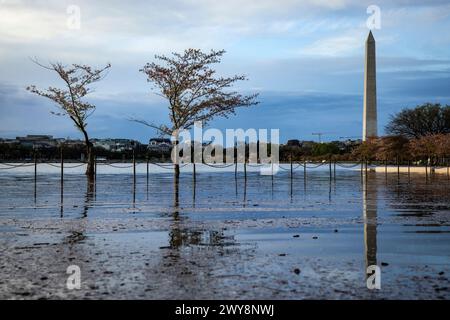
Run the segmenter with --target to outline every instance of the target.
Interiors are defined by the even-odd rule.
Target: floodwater
[[[258,168],[248,168],[246,180],[241,166],[235,179],[234,167],[218,169],[197,165],[195,184],[189,167],[183,168],[178,188],[169,169],[152,166],[147,180],[145,164],[138,166],[136,180],[129,165],[121,164],[116,167],[99,166],[96,182],[87,181],[80,168],[66,168],[62,187],[58,168],[40,164],[35,182],[33,166],[0,170],[0,298],[7,299],[298,299],[450,299],[450,181],[446,175],[420,175],[370,173],[361,175],[360,171],[338,168],[331,180],[327,166],[308,170],[305,178],[301,167],[296,169],[291,180],[288,165],[273,177],[259,174]],[[366,269],[368,265],[378,265],[381,271],[381,289],[368,289]],[[80,268],[80,289],[67,289],[67,268],[73,264]]]

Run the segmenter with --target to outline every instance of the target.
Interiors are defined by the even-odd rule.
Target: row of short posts
[[[60,147],[60,178],[61,198],[63,195],[64,173],[64,149],[62,144]],[[329,161],[329,174],[330,180],[336,179],[336,162],[330,156]],[[38,162],[36,150],[34,153],[34,180],[35,184],[34,189],[35,198],[36,196],[37,168]],[[136,162],[135,151],[133,147],[132,161],[133,173],[133,184],[136,185]],[[361,174],[362,176],[364,171],[367,176],[368,168],[368,161],[365,159],[361,159]],[[292,153],[289,157],[290,167],[290,179],[292,180],[294,176],[293,161]],[[149,159],[147,155],[146,160],[146,171],[147,187],[148,189],[149,175]],[[303,162],[304,179],[306,182],[307,170],[307,163],[305,159]],[[97,160],[95,157],[94,168],[94,182],[97,178]],[[244,179],[247,180],[247,158],[244,161]],[[193,181],[196,182],[196,165],[194,161],[193,166]],[[238,163],[235,157],[235,179],[237,179]],[[397,158],[397,170],[398,178],[400,178],[400,165]],[[428,163],[425,163],[425,172],[426,178],[428,181]],[[450,181],[450,167],[447,162],[447,177]],[[387,176],[388,161],[385,159],[385,175]],[[410,170],[411,162],[408,160],[408,178],[410,175]],[[274,178],[273,171],[273,162],[272,165],[272,182]]]
[[[330,180],[336,180],[336,161],[331,156],[328,161],[329,167],[329,174]],[[361,159],[360,164],[361,168],[360,172],[362,176],[365,173],[367,176],[369,169],[369,163],[367,159]],[[290,179],[292,180],[294,176],[293,162],[293,158],[292,153],[289,157],[290,169]],[[303,161],[304,178],[306,181],[307,171],[307,164],[306,160]],[[244,179],[247,180],[247,158],[244,162]],[[238,165],[237,159],[235,159],[235,169],[234,171],[235,175],[235,179],[237,179]],[[196,166],[193,162],[193,180],[196,181]],[[447,164],[447,177],[450,181],[450,166]],[[400,176],[400,165],[397,159],[397,172],[399,178]],[[425,167],[426,178],[428,179],[428,165],[426,162]],[[408,177],[410,177],[410,171],[411,161],[408,161]],[[388,163],[386,159],[385,164],[385,173],[387,176],[387,171]],[[272,165],[272,172],[271,176],[273,181],[274,176],[273,171],[273,162]],[[147,176],[148,174],[148,163],[147,165]]]
[[[332,157],[330,157],[328,162],[329,168],[329,176],[330,180],[336,179],[336,161],[335,159],[334,161]],[[293,179],[294,175],[293,162],[293,158],[291,154],[290,159],[290,178]],[[303,177],[306,182],[307,172],[307,163],[306,159],[304,160],[303,161]],[[361,162],[361,166],[362,164],[364,162]],[[362,171],[362,166],[361,168],[361,173]]]
[[[61,177],[60,179],[61,187],[63,186],[64,178],[64,156],[63,145],[60,148],[60,173]],[[336,161],[333,161],[330,157],[329,164],[329,173],[330,179],[336,178]],[[133,149],[132,159],[133,177],[133,182],[136,183],[136,163],[135,150]],[[38,161],[36,152],[34,154],[34,180],[37,181],[37,167]],[[290,166],[290,179],[294,178],[293,158],[291,154],[289,158]],[[149,179],[149,159],[147,155],[146,160],[146,179],[148,185]],[[98,170],[98,165],[96,157],[94,160],[94,178],[96,181]],[[247,179],[247,160],[246,158],[243,164],[244,174],[244,178]],[[303,162],[304,177],[306,180],[307,172],[307,163],[305,159]],[[196,165],[197,164],[193,163],[193,180],[196,181]],[[238,166],[237,158],[235,161],[235,178],[237,178]],[[363,165],[365,162],[365,169],[367,173],[367,162],[361,161],[361,173],[363,170]],[[273,162],[272,165],[272,180],[273,178]],[[448,168],[447,166],[447,175],[450,176]]]
[[[398,158],[398,156],[396,161],[397,169],[397,176],[399,180],[400,178],[400,162]],[[428,162],[425,162],[425,175],[427,181],[429,177],[429,169]],[[408,159],[407,166],[408,179],[410,179],[411,169],[411,161],[409,160]],[[448,162],[448,160],[446,165],[447,173],[447,179],[450,180],[450,166]],[[388,167],[388,161],[387,159],[384,161],[385,165],[385,175],[387,179]],[[431,171],[430,169],[430,173],[431,175]]]
[[[64,181],[64,161],[63,148],[61,145],[60,152],[60,177],[61,189]],[[336,161],[332,161],[332,158],[330,158],[329,163],[329,175],[330,179],[336,178]],[[133,182],[136,183],[136,162],[135,153],[133,149],[132,161],[133,173]],[[38,162],[36,152],[34,155],[34,180],[37,181],[37,166]],[[367,174],[368,168],[367,161],[361,160],[361,175],[364,170]],[[148,185],[149,179],[149,159],[147,155],[146,160],[146,179]],[[292,156],[290,156],[290,179],[293,179],[294,175],[293,162]],[[305,159],[303,162],[304,177],[306,180],[307,170],[307,163]],[[247,159],[244,162],[244,178],[247,179]],[[97,159],[95,159],[94,170],[94,177],[96,181],[97,175]],[[193,163],[193,177],[194,183],[196,180],[196,165],[197,164]],[[238,164],[235,158],[235,178],[237,178]],[[447,175],[450,180],[449,166],[447,166]],[[385,172],[387,175],[387,161],[385,161]],[[272,166],[272,180],[273,178],[273,163]],[[408,175],[410,172],[408,163],[408,165]],[[426,173],[428,173],[428,169],[426,167]],[[398,175],[399,173],[399,166],[398,168]]]

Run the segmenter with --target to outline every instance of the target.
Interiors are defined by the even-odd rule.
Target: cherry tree
[[[178,145],[178,133],[182,130],[188,130],[197,122],[201,122],[203,125],[215,117],[226,117],[235,113],[235,109],[239,107],[247,107],[258,104],[256,100],[258,94],[245,95],[229,89],[237,82],[247,80],[245,75],[236,75],[229,77],[217,76],[213,65],[221,62],[224,50],[216,51],[212,50],[206,53],[198,49],[188,49],[181,53],[174,53],[170,56],[155,55],[157,62],[147,63],[141,70],[147,77],[147,81],[153,85],[151,89],[156,90],[156,94],[165,98],[168,102],[170,125],[156,125],[140,119],[132,119],[135,121],[156,129],[164,135],[171,135],[175,137],[174,143]],[[179,164],[175,162],[175,176],[179,177]]]
[[[83,135],[85,143],[87,163],[86,175],[89,177],[94,177],[94,157],[93,146],[89,139],[87,128],[87,120],[95,110],[96,106],[84,100],[83,98],[93,90],[88,86],[99,81],[106,75],[106,71],[112,66],[109,63],[104,67],[100,69],[94,69],[87,65],[74,64],[67,66],[59,62],[50,63],[49,65],[40,64],[37,60],[32,60],[39,66],[51,71],[55,72],[62,81],[63,87],[59,88],[55,87],[49,87],[44,90],[39,89],[34,85],[27,87],[27,90],[40,96],[45,97],[55,102],[60,111],[51,113],[60,116],[67,116],[72,120],[75,126]]]

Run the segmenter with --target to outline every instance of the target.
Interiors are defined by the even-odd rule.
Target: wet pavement
[[[0,299],[58,299],[62,298],[93,299],[445,299],[450,299],[450,181],[445,175],[432,176],[427,180],[421,175],[369,173],[362,177],[359,171],[337,170],[335,178],[330,178],[327,170],[310,170],[304,180],[302,170],[296,171],[291,181],[288,170],[283,170],[273,178],[249,171],[246,180],[240,171],[236,180],[233,170],[198,170],[195,185],[190,172],[183,172],[177,188],[170,173],[150,173],[149,178],[140,170],[135,183],[128,171],[118,174],[100,171],[95,183],[88,182],[84,176],[75,172],[66,174],[62,189],[59,174],[48,172],[39,173],[36,183],[30,172],[0,172]],[[369,290],[366,285],[366,268],[369,264],[381,267],[381,290]],[[79,266],[81,273],[81,289],[69,290],[66,285],[69,275],[66,271],[70,265]]]

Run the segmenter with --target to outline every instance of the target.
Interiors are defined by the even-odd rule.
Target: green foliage
[[[339,154],[340,151],[337,145],[333,143],[319,143],[314,145],[313,146],[312,151],[312,155],[315,156],[322,156],[326,155]]]

